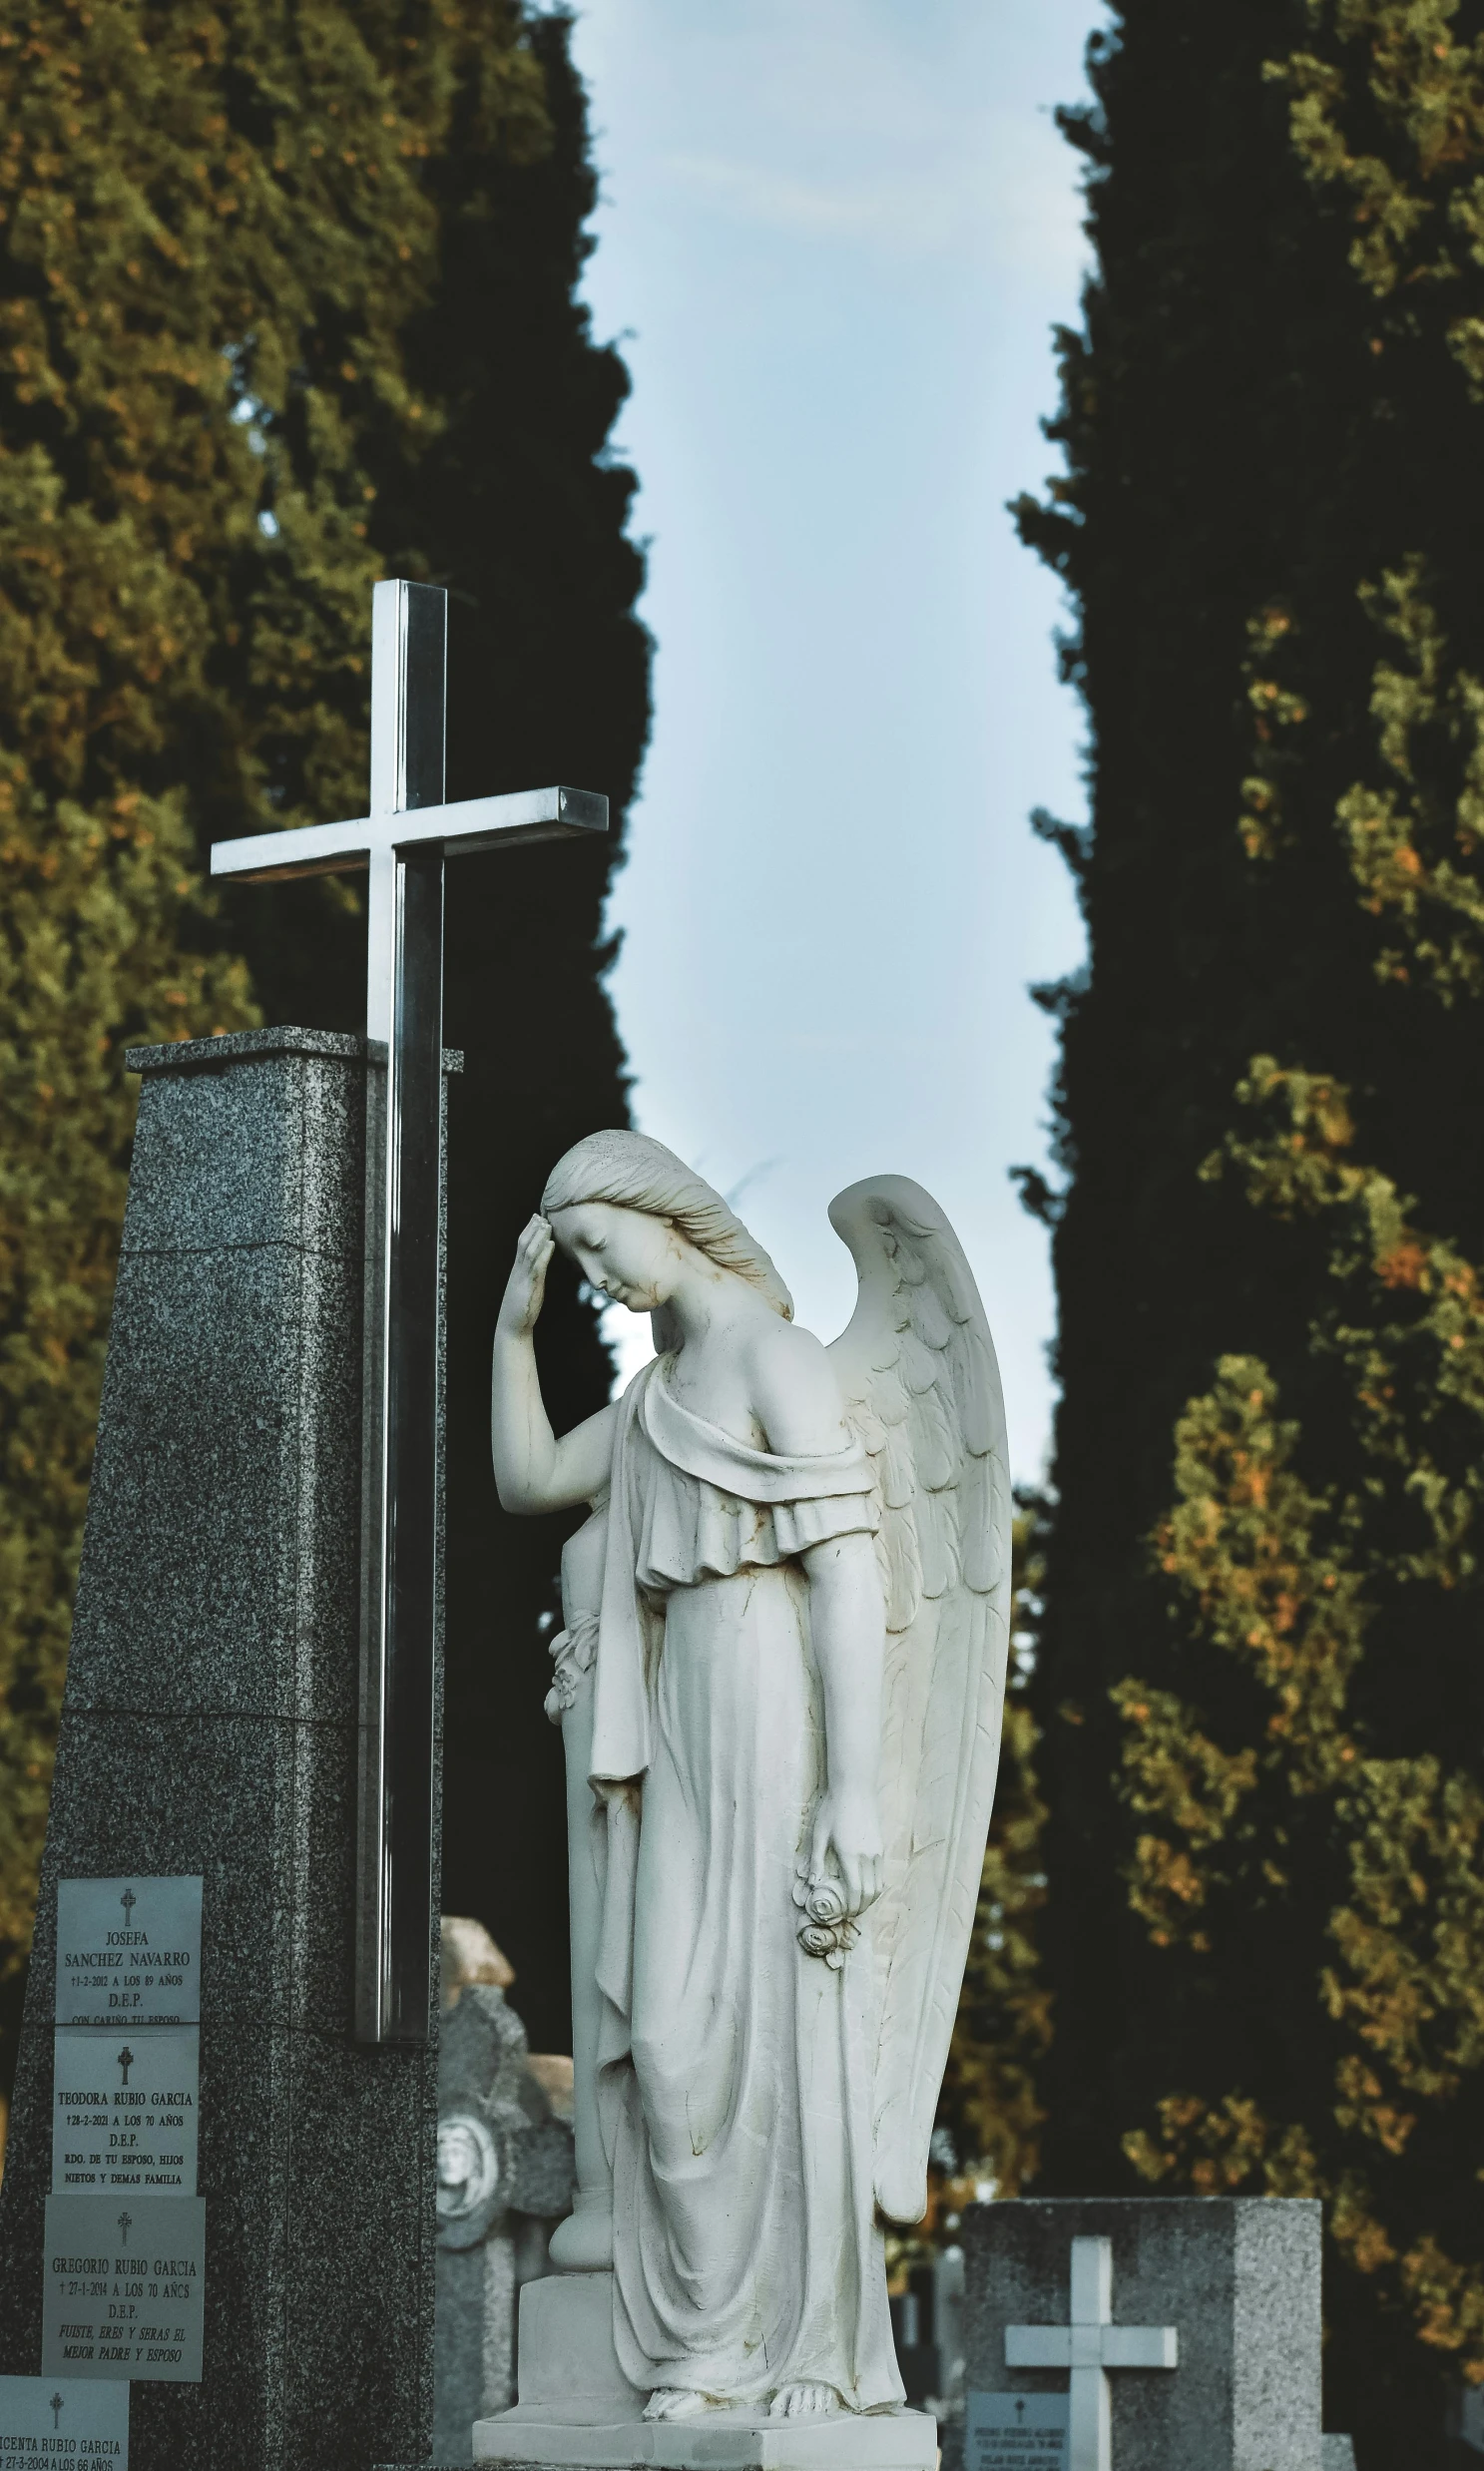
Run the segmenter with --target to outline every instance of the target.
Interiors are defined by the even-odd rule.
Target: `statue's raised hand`
[[[543,1305],[547,1273],[556,1244],[549,1221],[538,1215],[530,1219],[519,1239],[497,1321],[497,1336],[526,1337],[532,1332]]]

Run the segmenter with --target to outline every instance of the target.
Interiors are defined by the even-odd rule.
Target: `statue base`
[[[936,2421],[921,2412],[837,2413],[821,2418],[771,2418],[743,2409],[719,2409],[685,2420],[647,2422],[642,2416],[648,2396],[628,2383],[617,2362],[612,2335],[613,2288],[611,2272],[553,2275],[524,2285],[520,2297],[518,2403],[513,2410],[473,2423],[473,2462],[558,2467],[564,2471],[936,2471]]]
[[[821,2419],[769,2419],[719,2410],[682,2423],[633,2421],[606,2427],[582,2427],[530,2420],[516,2424],[513,2413],[473,2424],[474,2464],[498,2463],[528,2471],[559,2465],[562,2471],[935,2471],[938,2455],[936,2423],[927,2414],[905,2410],[870,2414],[840,2413]]]

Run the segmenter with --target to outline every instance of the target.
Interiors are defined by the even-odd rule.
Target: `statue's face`
[[[591,1203],[553,1212],[551,1223],[556,1239],[590,1284],[637,1313],[650,1313],[666,1303],[673,1293],[681,1261],[680,1242],[668,1223],[643,1212],[611,1204]]]

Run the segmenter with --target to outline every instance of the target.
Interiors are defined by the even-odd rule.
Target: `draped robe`
[[[809,1640],[808,1583],[797,1557],[813,1544],[877,1526],[863,1450],[788,1459],[746,1448],[674,1398],[665,1357],[643,1369],[620,1402],[596,1652],[592,1773],[601,1843],[599,2114],[614,2182],[615,2342],[623,2372],[638,2388],[681,2387],[754,2408],[786,2382],[822,2380],[856,2411],[901,2403],[872,2192],[873,1966],[867,1915],[859,1944],[837,1971],[800,1948],[794,1889],[826,1771],[822,1694]]]

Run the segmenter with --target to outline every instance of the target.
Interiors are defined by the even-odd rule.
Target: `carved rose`
[[[806,1918],[797,1926],[797,1941],[806,1954],[821,1959],[833,1970],[841,1969],[846,1954],[855,1946],[859,1934],[856,1924],[847,1917],[843,1892],[838,1882],[827,1876],[810,1876],[800,1869],[792,1893],[794,1903],[802,1909]]]

